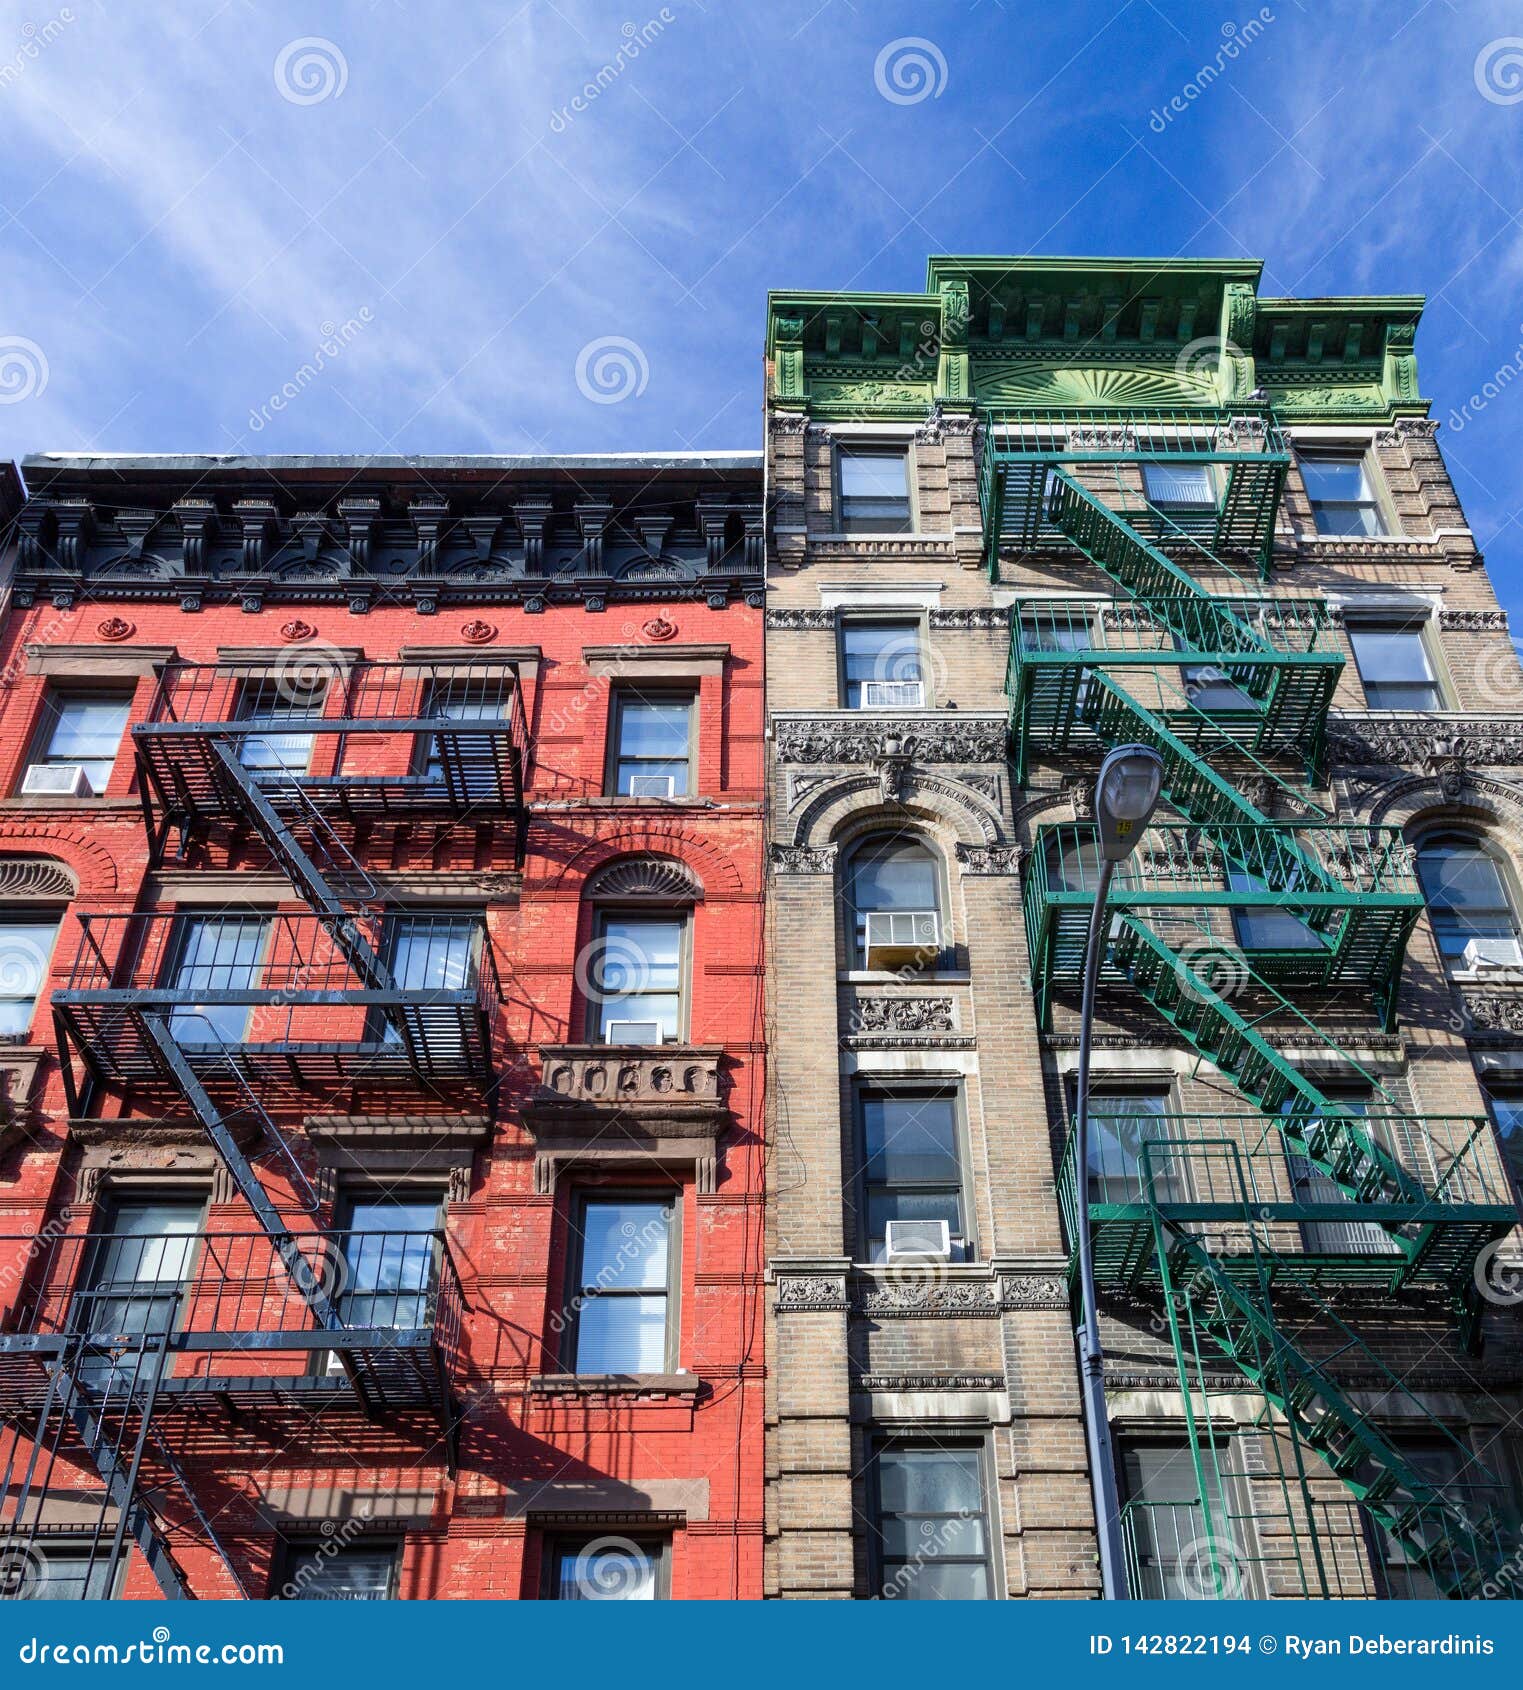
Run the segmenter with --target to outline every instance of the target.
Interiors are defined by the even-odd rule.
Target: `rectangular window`
[[[308,772],[315,735],[286,731],[285,724],[322,715],[323,688],[311,688],[270,676],[245,682],[238,697],[238,721],[245,730],[239,740],[239,762],[257,777],[275,780]]]
[[[695,702],[691,694],[656,694],[616,691],[613,696],[613,794],[618,796],[670,798],[687,796],[691,790],[692,722]]]
[[[194,915],[182,919],[167,984],[185,999],[170,1012],[169,1027],[177,1042],[186,1047],[242,1044],[247,1035],[253,1004],[200,1001],[203,994],[218,992],[252,992],[259,987],[269,926],[265,917]]]
[[[291,1542],[286,1560],[284,1583],[277,1596],[285,1600],[330,1601],[366,1601],[389,1600],[394,1596],[398,1559],[397,1545],[337,1544],[330,1538]]]
[[[1221,1541],[1225,1522],[1234,1540],[1251,1529],[1251,1522],[1230,1506],[1232,1482],[1218,1470],[1226,1451],[1202,1450],[1201,1465],[1210,1512],[1203,1505],[1200,1479],[1190,1445],[1184,1439],[1152,1439],[1127,1443],[1122,1450],[1122,1480],[1126,1498],[1122,1511],[1123,1531],[1135,1582],[1132,1597],[1143,1600],[1184,1599],[1255,1595],[1259,1592],[1242,1587],[1251,1564],[1247,1544],[1240,1562],[1233,1561]],[[1219,1561],[1228,1586],[1217,1590],[1211,1569]],[[1212,1553],[1202,1553],[1212,1543],[1221,1546]]]
[[[50,693],[45,703],[42,727],[22,788],[28,792],[75,796],[100,796],[106,790],[130,712],[130,697],[83,693]],[[32,770],[51,772],[33,775]]]
[[[445,918],[433,915],[395,917],[387,923],[381,957],[398,991],[417,995],[466,991],[476,979],[477,960],[476,947],[481,931],[479,919],[464,915]],[[370,1036],[388,1044],[399,1044],[401,1035],[389,1019],[377,1012],[373,1020]],[[435,1038],[442,1040],[453,1038],[444,1020],[430,1028]]]
[[[1356,454],[1299,454],[1299,463],[1318,533],[1332,536],[1377,536],[1385,532],[1383,517],[1363,459]]]
[[[1382,1226],[1369,1221],[1334,1221],[1305,1222],[1302,1227],[1304,1246],[1311,1253],[1387,1255],[1400,1247]],[[1348,1197],[1339,1184],[1306,1158],[1291,1154],[1288,1160],[1293,1193],[1297,1203],[1322,1205],[1347,1203]],[[1334,1106],[1332,1113],[1362,1118],[1369,1112],[1369,1088],[1333,1085],[1319,1081],[1319,1089]]]
[[[1475,1546],[1487,1547],[1496,1542],[1497,1527],[1486,1522],[1507,1508],[1485,1465],[1462,1444],[1445,1437],[1391,1436],[1390,1441],[1418,1475],[1476,1522]],[[1407,1548],[1371,1515],[1370,1519],[1382,1594],[1389,1600],[1439,1600],[1450,1594],[1439,1582],[1445,1569],[1464,1567],[1468,1548],[1462,1535],[1447,1560],[1441,1550],[1436,1562],[1438,1575],[1410,1559]],[[1429,1507],[1420,1517],[1419,1534],[1438,1540],[1453,1535],[1449,1512]]]
[[[1216,504],[1216,491],[1210,464],[1174,463],[1145,463],[1142,468],[1145,495],[1150,504],[1161,510],[1172,511],[1213,510]]]
[[[1269,904],[1233,908],[1232,917],[1238,945],[1245,951],[1308,951],[1328,948],[1328,941],[1292,909]],[[1241,867],[1229,865],[1226,875],[1228,889],[1235,893],[1258,895],[1268,893],[1269,885],[1265,878]],[[1300,868],[1292,868],[1286,877],[1286,886],[1277,890],[1282,892],[1291,891],[1300,880]]]
[[[664,1599],[668,1594],[667,1546],[663,1543],[637,1541],[607,1535],[574,1544],[551,1544],[548,1555],[549,1571],[546,1594],[550,1599],[566,1601],[649,1600]]]
[[[898,620],[872,621],[852,619],[842,624],[842,662],[846,708],[921,708],[925,703],[918,622]]]
[[[1368,708],[1434,711],[1443,708],[1440,690],[1428,650],[1421,621],[1358,621],[1347,625]]]
[[[497,735],[485,731],[479,735],[458,733],[419,735],[417,770],[429,783],[446,785],[465,798],[496,790]],[[511,700],[485,693],[462,682],[447,682],[430,688],[421,713],[425,716],[457,723],[498,723],[507,719]]]
[[[683,957],[686,924],[680,914],[651,915],[605,911],[598,915],[592,970],[593,999],[589,1006],[594,1043],[650,1045],[674,1042],[683,1035]]]
[[[1489,1109],[1496,1128],[1505,1163],[1510,1171],[1516,1192],[1523,1193],[1523,1084],[1497,1085],[1488,1088],[1487,1098]]]
[[[955,1087],[919,1087],[893,1090],[864,1090],[859,1094],[860,1146],[865,1205],[865,1241],[869,1259],[879,1261],[885,1258],[888,1221],[946,1222],[955,1258],[966,1254],[968,1238],[964,1214],[959,1095]]]
[[[108,1534],[98,1549],[87,1543],[41,1539],[17,1547],[18,1553],[0,1553],[0,1600],[67,1601],[109,1598],[113,1593],[111,1587]]]
[[[202,1201],[181,1199],[120,1204],[113,1213],[108,1234],[97,1238],[90,1249],[82,1289],[71,1302],[70,1323],[74,1331],[95,1334],[138,1334],[157,1336],[173,1332],[179,1324],[183,1289],[191,1277],[203,1215]],[[80,1366],[81,1375],[97,1386],[115,1371],[127,1387],[142,1382],[138,1376],[150,1362],[128,1350],[117,1361],[105,1350],[87,1353]]]
[[[344,1272],[338,1303],[339,1320],[344,1327],[418,1332],[432,1327],[438,1258],[441,1199],[436,1195],[412,1196],[391,1192],[374,1195],[351,1194],[344,1204]]]
[[[1088,1186],[1090,1203],[1137,1204],[1147,1199],[1147,1174],[1151,1175],[1154,1197],[1165,1202],[1177,1197],[1182,1187],[1182,1168],[1163,1146],[1144,1159],[1144,1145],[1173,1136],[1166,1121],[1171,1095],[1166,1088],[1098,1093],[1091,1087],[1088,1144]]]
[[[28,1034],[35,1016],[37,1003],[46,983],[59,928],[59,915],[0,915],[0,1038],[21,1039]]]
[[[569,1299],[573,1314],[571,1371],[580,1374],[652,1374],[669,1372],[675,1364],[675,1336],[670,1318],[675,1257],[673,1200],[655,1196],[587,1197],[579,1207]]]
[[[837,454],[840,529],[842,533],[895,534],[912,532],[908,450],[903,448],[841,447]]]
[[[875,1542],[879,1595],[888,1600],[980,1600],[992,1598],[994,1588],[983,1443],[894,1442],[878,1446],[873,1465]]]

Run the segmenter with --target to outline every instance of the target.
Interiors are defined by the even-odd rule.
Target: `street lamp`
[[[1104,1393],[1104,1360],[1098,1317],[1088,1190],[1089,1160],[1089,1074],[1095,1000],[1105,937],[1105,907],[1116,866],[1134,850],[1158,801],[1165,767],[1159,754],[1147,745],[1133,744],[1114,748],[1102,762],[1095,788],[1094,808],[1098,829],[1100,865],[1085,955],[1078,1064],[1074,1166],[1076,1229],[1080,1268],[1082,1323],[1079,1336],[1084,1414],[1092,1492],[1097,1522],[1103,1597],[1122,1600],[1128,1595],[1120,1530],[1119,1499]]]

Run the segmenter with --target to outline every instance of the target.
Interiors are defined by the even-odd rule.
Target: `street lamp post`
[[[1097,1524],[1103,1597],[1124,1600],[1128,1595],[1120,1527],[1118,1490],[1104,1391],[1104,1358],[1098,1318],[1088,1191],[1089,1163],[1089,1076],[1095,999],[1105,940],[1105,909],[1115,868],[1134,850],[1158,801],[1163,775],[1163,761],[1151,747],[1133,744],[1115,748],[1103,760],[1096,784],[1094,808],[1098,830],[1100,866],[1085,955],[1078,1064],[1074,1159],[1075,1213],[1080,1272],[1082,1324],[1079,1335],[1082,1393],[1092,1492]]]

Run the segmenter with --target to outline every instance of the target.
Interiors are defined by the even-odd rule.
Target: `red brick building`
[[[8,1100],[0,1138],[0,1568],[10,1594],[364,1597],[755,1596],[762,1590],[762,461],[738,455],[636,458],[408,460],[34,458],[12,534],[0,661],[0,1049]]]

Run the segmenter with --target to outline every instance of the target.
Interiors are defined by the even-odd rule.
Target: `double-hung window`
[[[1363,456],[1347,453],[1300,453],[1299,464],[1318,533],[1331,536],[1378,536],[1384,532],[1383,516]]]
[[[878,1445],[873,1462],[875,1560],[879,1595],[888,1600],[984,1600],[994,1595],[985,1447],[981,1442],[891,1441]]]
[[[1274,896],[1276,901],[1233,907],[1232,917],[1238,945],[1245,951],[1305,951],[1326,949],[1329,942],[1300,915],[1290,901],[1304,878],[1299,864],[1285,862],[1278,877],[1283,883],[1273,889],[1266,877],[1240,865],[1229,865],[1225,874],[1230,892],[1260,897]],[[1283,906],[1278,901],[1281,897],[1287,901]]]
[[[129,1334],[156,1338],[173,1332],[179,1320],[184,1289],[191,1277],[203,1215],[202,1203],[198,1199],[149,1201],[118,1205],[112,1217],[109,1232],[93,1240],[86,1265],[85,1288],[71,1303],[70,1324],[74,1332],[102,1339]],[[106,1346],[86,1352],[81,1371],[95,1383],[115,1372],[128,1384],[142,1383],[142,1369],[150,1363],[128,1350],[116,1361]]]
[[[460,797],[490,794],[496,786],[494,734],[487,730],[479,734],[443,733],[420,736],[421,766],[419,771],[429,784],[443,784],[457,789]],[[447,682],[432,688],[423,708],[424,716],[453,723],[500,723],[507,718],[511,700],[462,683]]]
[[[46,982],[59,929],[58,914],[0,913],[0,1038],[24,1038],[35,1017],[37,1003]]]
[[[398,1557],[397,1547],[391,1544],[337,1543],[330,1539],[297,1540],[290,1545],[286,1561],[284,1585],[279,1594],[285,1600],[329,1601],[363,1601],[390,1600],[394,1594]]]
[[[1422,619],[1362,619],[1348,622],[1349,635],[1367,704],[1372,709],[1435,711],[1443,707],[1441,691],[1427,643]]]
[[[928,848],[915,839],[893,836],[869,840],[853,854],[847,876],[847,899],[853,915],[853,952],[855,967],[917,972],[937,966],[943,951],[940,878],[937,862]]]
[[[682,1036],[685,921],[679,913],[642,913],[607,910],[598,913],[591,969],[592,996],[589,1006],[593,1041],[610,1044],[653,1045],[677,1041]]]
[[[1152,1196],[1162,1201],[1174,1200],[1182,1185],[1177,1152],[1162,1142],[1170,1136],[1166,1120],[1171,1093],[1161,1088],[1108,1092],[1091,1090],[1089,1104],[1088,1163],[1088,1194],[1091,1203],[1127,1205],[1146,1201],[1150,1175]],[[1159,1146],[1150,1153],[1144,1148],[1151,1143]]]
[[[676,1363],[672,1278],[677,1258],[673,1199],[662,1195],[634,1195],[587,1197],[579,1204],[571,1259],[573,1266],[568,1298],[571,1314],[571,1371],[579,1374],[637,1375],[670,1372]]]
[[[69,1601],[106,1599],[113,1594],[108,1535],[100,1545],[66,1540],[34,1543],[28,1553],[0,1555],[0,1600]]]
[[[342,1327],[421,1332],[431,1326],[439,1250],[440,1198],[384,1192],[376,1195],[354,1194],[345,1205],[347,1225],[343,1235],[345,1271],[337,1306]]]
[[[1460,834],[1434,837],[1423,842],[1417,856],[1418,875],[1441,956],[1447,969],[1523,966],[1523,932],[1501,863],[1477,837]]]
[[[843,533],[874,534],[910,533],[913,525],[909,483],[909,454],[906,448],[840,446],[837,455],[838,498],[840,529]]]
[[[632,1540],[607,1534],[578,1542],[552,1544],[549,1553],[549,1572],[546,1593],[550,1599],[567,1601],[656,1600],[667,1595],[667,1548],[665,1542]]]
[[[86,693],[60,692],[50,694],[45,704],[44,717],[23,787],[32,792],[45,791],[77,796],[99,796],[104,793],[110,779],[130,710],[129,697]],[[32,774],[31,770],[50,771],[47,777]]]
[[[1237,1484],[1220,1470],[1228,1449],[1208,1445],[1200,1451],[1200,1472],[1190,1445],[1184,1439],[1150,1438],[1129,1443],[1122,1450],[1122,1477],[1126,1498],[1121,1515],[1134,1579],[1133,1599],[1147,1600],[1251,1597],[1261,1593],[1254,1587],[1254,1547],[1245,1540],[1253,1530],[1237,1495]]]
[[[238,752],[241,765],[259,779],[274,781],[308,773],[314,742],[314,734],[289,731],[287,724],[320,716],[323,708],[323,688],[313,688],[272,677],[252,680],[244,685],[238,698],[239,743]]]
[[[845,621],[842,628],[842,663],[846,708],[920,708],[925,702],[918,622],[899,620],[852,620]]]
[[[867,1255],[874,1261],[885,1259],[889,1222],[932,1223],[945,1221],[954,1258],[967,1253],[967,1232],[961,1150],[960,1101],[956,1087],[935,1085],[864,1089],[858,1098]]]
[[[1312,1253],[1374,1255],[1388,1255],[1400,1247],[1387,1229],[1373,1222],[1354,1220],[1326,1220],[1304,1222],[1302,1230],[1306,1250]],[[1346,1193],[1337,1182],[1308,1159],[1291,1153],[1288,1158],[1293,1192],[1297,1203],[1311,1205],[1335,1205],[1349,1201]],[[1333,1106],[1332,1113],[1361,1119],[1368,1114],[1370,1098],[1368,1087],[1337,1085],[1321,1082],[1319,1088]]]
[[[692,789],[691,753],[694,700],[692,694],[616,691],[613,697],[613,794],[617,796],[668,798],[687,796]]]
[[[167,983],[179,996],[169,1016],[169,1028],[176,1041],[185,1047],[235,1045],[245,1042],[253,1009],[252,1003],[207,1001],[203,995],[222,992],[246,994],[259,988],[270,923],[262,916],[187,915],[180,924]]]

